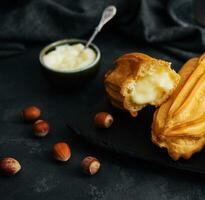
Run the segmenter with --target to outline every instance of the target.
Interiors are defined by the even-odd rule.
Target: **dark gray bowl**
[[[100,64],[101,55],[100,51],[98,47],[92,43],[91,43],[89,47],[93,49],[96,53],[96,57],[95,61],[86,67],[82,69],[79,69],[75,71],[67,72],[63,72],[51,69],[46,66],[43,60],[43,56],[52,51],[58,46],[68,44],[73,44],[80,43],[84,44],[88,41],[84,40],[78,39],[63,39],[65,40],[60,40],[50,44],[43,48],[40,53],[39,58],[42,68],[43,73],[48,80],[55,86],[59,87],[63,89],[73,89],[81,87],[88,83],[96,74],[99,68]]]

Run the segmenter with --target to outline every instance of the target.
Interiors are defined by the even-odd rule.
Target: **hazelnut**
[[[53,156],[56,160],[61,161],[68,161],[70,159],[71,155],[71,150],[68,144],[63,142],[60,142],[53,145],[52,153],[53,151]]]
[[[26,121],[31,122],[35,121],[39,118],[41,114],[41,110],[38,108],[34,106],[31,106],[26,108],[22,111],[23,119]]]
[[[90,156],[88,156],[84,158],[81,162],[81,167],[84,173],[89,174],[87,175],[92,175],[96,174],[99,170],[100,168],[100,164],[99,160],[94,157]]]
[[[34,134],[38,137],[43,137],[47,135],[49,131],[50,127],[48,122],[43,120],[38,120],[34,123],[33,128]]]
[[[100,128],[108,128],[112,125],[113,121],[113,119],[112,115],[106,112],[100,112],[96,114],[95,117],[94,122],[95,120],[95,125]]]
[[[5,158],[0,161],[0,170],[4,172],[7,175],[13,175],[20,171],[21,167],[21,166],[17,160],[13,158],[9,157]]]

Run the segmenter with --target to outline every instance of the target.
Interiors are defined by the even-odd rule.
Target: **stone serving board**
[[[68,124],[68,126],[74,130],[74,132],[78,134],[84,138],[89,142],[93,144],[104,148],[112,152],[125,155],[153,163],[159,164],[165,166],[171,167],[188,171],[201,173],[205,174],[205,151],[196,154],[189,160],[184,160],[174,161],[168,156],[167,151],[156,146],[151,142],[151,130],[152,118],[154,111],[154,107],[148,107],[144,109],[139,113],[138,117],[134,118],[128,113],[122,111],[115,108],[110,104],[108,99],[105,97],[102,98],[100,103],[96,105],[91,108],[82,106],[81,110],[77,117],[78,119],[72,121],[76,121]],[[106,111],[112,114],[114,118],[114,122],[112,126],[108,129],[100,129],[94,126],[94,117],[96,113],[101,111]]]

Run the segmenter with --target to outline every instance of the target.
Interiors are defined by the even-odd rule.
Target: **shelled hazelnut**
[[[100,112],[96,114],[94,120],[96,126],[100,128],[109,128],[112,124],[114,120],[111,114],[110,114],[106,112]]]
[[[34,123],[33,128],[34,134],[38,137],[43,137],[47,135],[49,133],[50,127],[48,122],[43,120],[38,120]]]
[[[52,150],[54,159],[58,160],[59,161],[68,161],[70,159],[71,155],[71,150],[68,144],[63,142],[58,142],[60,143],[57,143],[53,145],[53,149]]]
[[[7,157],[1,160],[0,161],[0,169],[3,173],[4,171],[4,174],[9,175],[13,175],[17,173],[21,170],[21,166],[19,162],[15,159],[10,157]]]
[[[100,168],[100,164],[99,160],[94,157],[90,156],[88,156],[84,158],[81,162],[81,167],[84,173],[89,174],[87,175],[92,175],[96,174],[99,170]]]
[[[28,107],[24,109],[23,109],[22,113],[23,117],[24,120],[28,122],[33,122],[37,120],[37,118],[38,120],[41,114],[41,110],[37,107],[35,106],[31,106],[29,107]]]

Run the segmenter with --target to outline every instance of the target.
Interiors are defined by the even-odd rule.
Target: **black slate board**
[[[82,136],[91,143],[104,148],[111,151],[154,163],[159,164],[166,166],[189,171],[194,172],[205,174],[205,150],[199,153],[194,155],[190,160],[185,160],[173,161],[168,155],[165,149],[161,149],[154,145],[151,141],[151,130],[152,118],[154,111],[154,107],[148,107],[141,111],[136,118],[131,117],[129,113],[124,112],[113,107],[109,102],[107,97],[102,98],[100,103],[89,109],[81,105],[81,111],[78,116],[78,119],[74,120],[76,123],[68,123],[68,126],[74,130],[78,134]],[[100,129],[94,126],[94,117],[96,113],[101,111],[105,111],[112,114],[114,118],[114,122],[112,126],[108,129]]]

